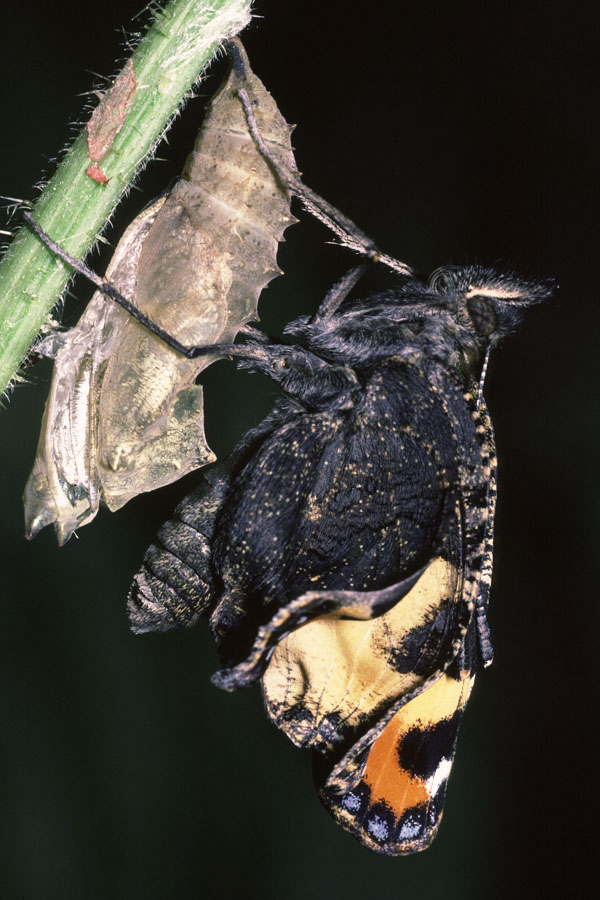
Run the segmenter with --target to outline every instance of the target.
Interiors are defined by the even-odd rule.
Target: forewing
[[[442,817],[447,783],[454,756],[458,730],[475,676],[455,677],[447,671],[427,688],[401,707],[393,716],[369,750],[361,777],[354,787],[341,794],[322,786],[319,791],[322,802],[338,822],[371,850],[389,855],[403,855],[426,849],[435,837]],[[316,779],[319,784],[320,760],[316,760]]]
[[[254,144],[237,91],[242,85],[248,94],[268,147],[285,168],[295,168],[288,127],[261,82],[252,74],[246,63],[247,77],[241,81],[233,70],[213,101],[183,175],[173,188],[134,221],[118,245],[106,278],[158,324],[187,346],[231,341],[242,326],[256,317],[257,300],[264,286],[277,275],[276,250],[285,228],[291,223],[289,192],[283,187]],[[95,515],[100,498],[114,511],[137,494],[166,484],[215,459],[204,438],[202,391],[193,381],[213,359],[186,360],[108,300],[96,293],[78,327],[73,330],[56,359],[54,379],[34,470],[26,488],[26,523],[29,536],[53,521],[61,543]]]

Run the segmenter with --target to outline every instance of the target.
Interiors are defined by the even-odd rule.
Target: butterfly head
[[[495,343],[517,329],[526,310],[532,305],[542,301],[552,294],[555,285],[550,280],[526,280],[510,272],[501,272],[481,266],[466,266],[448,266],[435,270],[430,277],[429,286],[437,293],[445,297],[448,310],[454,315],[461,326],[469,330],[480,340]]]

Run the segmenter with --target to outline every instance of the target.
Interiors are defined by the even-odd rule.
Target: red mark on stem
[[[108,184],[108,179],[98,164],[105,156],[111,148],[126,118],[128,110],[137,87],[132,60],[130,59],[111,87],[103,96],[99,104],[94,111],[87,125],[89,155],[93,165],[88,168],[86,174],[91,178],[103,184]]]

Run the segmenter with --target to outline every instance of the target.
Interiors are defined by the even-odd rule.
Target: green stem
[[[173,0],[158,12],[152,25],[133,53],[127,71],[131,74],[131,63],[137,85],[127,108],[125,118],[108,151],[98,163],[107,180],[105,185],[86,174],[91,165],[87,128],[81,132],[65,156],[52,179],[47,183],[33,210],[34,218],[54,240],[77,258],[83,258],[96,239],[99,231],[162,135],[203,69],[215,54],[222,41],[234,36],[249,23],[251,0]],[[22,227],[0,263],[0,392],[6,388],[72,274],[72,270],[52,254],[28,228]]]

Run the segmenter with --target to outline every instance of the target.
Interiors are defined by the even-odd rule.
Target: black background
[[[478,681],[463,725],[443,825],[433,848],[414,857],[386,860],[363,849],[328,818],[311,788],[310,760],[267,724],[257,689],[230,696],[209,685],[216,658],[205,626],[189,633],[137,638],[129,633],[124,604],[129,582],[155,529],[195,479],[138,499],[113,516],[105,511],[60,551],[49,529],[30,544],[24,541],[20,495],[32,463],[50,371],[45,362],[31,371],[30,384],[17,388],[1,414],[2,582],[1,719],[3,784],[0,889],[1,900],[156,900],[198,898],[445,898],[581,896],[593,867],[590,850],[597,833],[596,656],[598,621],[594,572],[598,541],[597,267],[596,217],[597,103],[591,84],[597,52],[596,4],[508,1],[504,3],[258,0],[245,41],[256,72],[273,93],[288,121],[299,123],[294,140],[305,181],[348,214],[387,251],[426,273],[444,262],[509,262],[525,273],[556,277],[561,287],[555,299],[530,312],[523,328],[493,358],[486,390],[496,427],[501,470],[492,617],[497,661]],[[125,27],[141,0],[51,4],[22,0],[4,10],[0,78],[2,122],[0,193],[23,198],[65,142],[95,73],[114,73]],[[271,332],[301,311],[310,311],[349,261],[319,226],[305,220],[290,231],[279,258],[286,273],[265,291],[260,311]],[[207,431],[219,455],[269,408],[274,388],[221,362],[207,374]],[[169,139],[117,215],[110,238],[181,168],[220,68],[174,126]],[[74,321],[79,304],[68,303],[65,320]],[[107,254],[91,259],[102,272]]]

